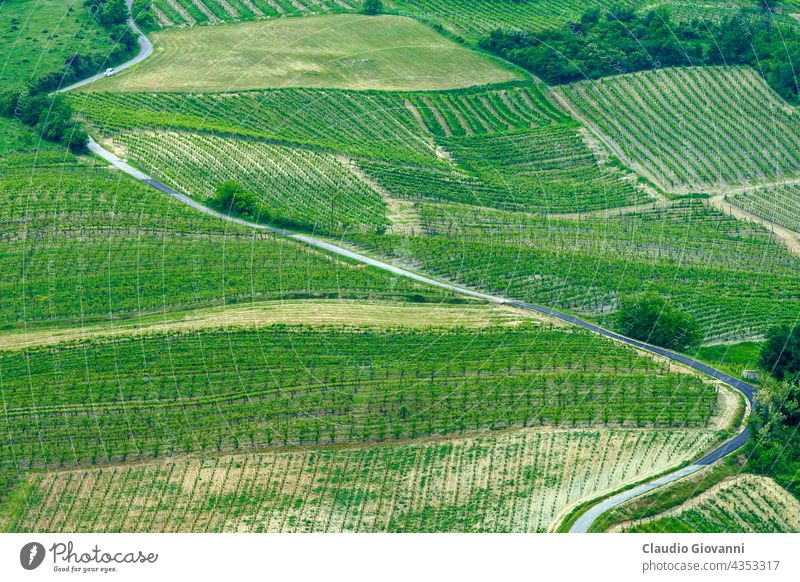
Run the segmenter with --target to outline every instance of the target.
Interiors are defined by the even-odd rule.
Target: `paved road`
[[[314,237],[260,224],[229,216],[207,207],[131,166],[90,138],[89,149],[115,167],[142,182],[208,215],[237,224],[272,233],[360,262],[409,279],[464,295],[540,313],[580,327],[599,335],[672,360],[712,377],[741,392],[752,406],[754,399],[754,386],[687,356],[619,334],[565,313],[539,305],[480,292],[461,286],[427,277],[406,269],[367,256]],[[737,450],[749,440],[749,430],[745,430],[693,464],[604,500],[586,511],[572,526],[570,533],[585,533],[600,515],[632,498],[679,479],[700,469]],[[139,35],[139,43],[143,50],[132,60],[116,68],[120,70],[142,61],[152,53],[152,45],[131,21],[132,26]],[[61,90],[66,91],[94,82],[98,75]],[[133,0],[127,0],[129,9]]]
[[[131,17],[128,21],[128,23],[138,37],[139,51],[137,55],[132,59],[115,67],[118,72],[139,63],[149,57],[153,51],[153,46],[151,42],[141,31]],[[61,88],[56,92],[67,92],[93,83],[105,77],[102,72],[66,87]],[[130,12],[132,6],[133,0],[126,0]]]

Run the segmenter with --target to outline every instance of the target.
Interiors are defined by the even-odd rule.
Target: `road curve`
[[[250,228],[273,233],[394,274],[429,285],[464,295],[543,314],[577,326],[599,335],[669,359],[712,377],[741,392],[752,406],[754,402],[754,386],[687,356],[625,336],[557,310],[531,303],[480,292],[462,286],[431,278],[344,248],[315,237],[236,218],[216,211],[177,191],[128,164],[90,138],[89,150],[107,161],[117,169],[199,211],[211,216]],[[653,480],[615,495],[593,506],[578,518],[570,529],[570,533],[586,533],[596,519],[605,512],[637,496],[686,476],[741,448],[750,438],[749,430],[745,428],[742,432],[724,443],[694,463]],[[118,71],[143,61],[152,53],[154,47],[130,18],[129,23],[139,37],[140,53],[133,59],[117,67]],[[67,91],[89,84],[102,77],[102,73],[60,90]],[[130,11],[133,0],[126,0]]]
[[[135,65],[149,57],[153,51],[153,44],[142,32],[131,17],[127,22],[138,38],[139,51],[134,58],[124,63],[114,67],[117,72]],[[70,91],[93,83],[96,81],[104,78],[104,73],[101,72],[97,74],[75,83],[66,87],[60,88],[55,92],[60,93]],[[132,10],[132,6],[133,0],[126,0],[129,12]]]

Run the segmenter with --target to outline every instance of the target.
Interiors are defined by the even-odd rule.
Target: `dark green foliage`
[[[496,30],[480,42],[483,48],[493,51],[533,72],[548,82],[557,84],[672,66],[705,65],[749,65],[759,71],[777,92],[790,101],[798,100],[798,88],[794,73],[800,66],[800,31],[797,27],[776,21],[769,11],[762,14],[750,11],[715,22],[697,20],[676,22],[671,19],[669,11],[664,8],[641,13],[620,9],[603,12],[596,10],[587,11],[578,22],[571,23],[563,28],[534,33]]]
[[[653,344],[680,351],[695,347],[700,343],[702,337],[697,323],[691,315],[676,308],[657,293],[645,293],[644,294],[622,298],[619,309],[616,315],[617,328],[625,335]]]
[[[760,363],[762,367],[779,380],[788,380],[796,383],[800,382],[800,326],[783,325],[770,330],[767,337],[767,342],[762,349]]]
[[[383,11],[383,4],[381,0],[365,0],[363,7],[363,12],[366,14],[373,15],[378,14]]]
[[[48,141],[61,143],[69,148],[73,153],[80,154],[87,152],[88,136],[81,123],[72,118],[72,109],[70,103],[60,95],[50,96],[39,94],[32,96],[22,91],[17,91],[0,95],[0,116],[16,119],[29,126],[35,127],[41,137]]]
[[[219,185],[216,190],[215,198],[215,202],[218,207],[225,212],[250,218],[254,218],[257,210],[257,205],[255,197],[250,193],[245,191],[241,185],[237,182],[232,180],[228,180]]]
[[[800,495],[800,432],[800,388],[796,383],[771,381],[766,383],[757,395],[758,405],[754,408],[751,418],[751,429],[756,434],[749,444],[747,469],[755,473],[771,476],[796,496]]]

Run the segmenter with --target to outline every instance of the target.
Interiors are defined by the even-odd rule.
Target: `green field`
[[[0,3],[0,86],[3,90],[20,87],[49,72],[60,69],[67,57],[75,53],[87,54],[98,53],[108,53],[113,47],[113,43],[106,32],[89,13],[82,0],[16,0]]]
[[[723,192],[735,185],[756,185],[796,177],[800,172],[800,125],[796,110],[774,93],[758,73],[749,68],[727,67],[696,67],[677,69],[667,69],[619,76],[564,86],[559,88],[572,107],[608,140],[624,161],[671,192]]]
[[[32,473],[14,493],[13,499],[0,514],[0,528],[13,531],[98,532],[550,532],[568,510],[582,502],[678,464],[698,454],[713,438],[709,431],[527,429],[521,431],[369,447],[332,448],[201,457],[191,456],[116,467]]]
[[[621,526],[622,531],[641,533],[793,533],[800,532],[800,502],[771,479],[747,474],[743,474],[723,482],[686,502],[678,507],[656,517]]]
[[[17,275],[0,280],[0,291],[5,298],[0,311],[5,326],[60,321],[69,327],[76,321],[188,310],[205,306],[276,299],[325,297],[402,298],[412,296],[443,297],[415,284],[337,259],[286,240],[210,218],[128,178],[61,154],[51,154],[49,167],[43,165],[49,160],[35,155],[7,159],[0,180],[0,197],[4,210],[3,229],[0,238],[0,269]],[[32,169],[34,163],[44,167]]]
[[[283,87],[319,87],[392,90],[432,90],[502,82],[521,78],[521,74],[494,60],[475,53],[439,35],[412,19],[395,16],[332,15],[324,16],[165,31],[152,34],[157,53],[143,64],[94,85],[93,91],[231,91]]]
[[[152,8],[156,23],[159,27],[213,25],[223,22],[233,22],[294,16],[306,16],[314,14],[329,14],[339,12],[352,12],[361,8],[362,0],[203,0],[199,2],[188,0],[153,0]]]

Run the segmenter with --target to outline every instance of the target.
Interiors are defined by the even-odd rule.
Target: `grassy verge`
[[[742,471],[741,466],[732,458],[723,459],[720,463],[677,481],[665,487],[633,499],[628,502],[601,515],[590,528],[590,532],[603,532],[620,523],[652,517],[684,503],[698,494],[719,483],[725,479],[736,475]]]

